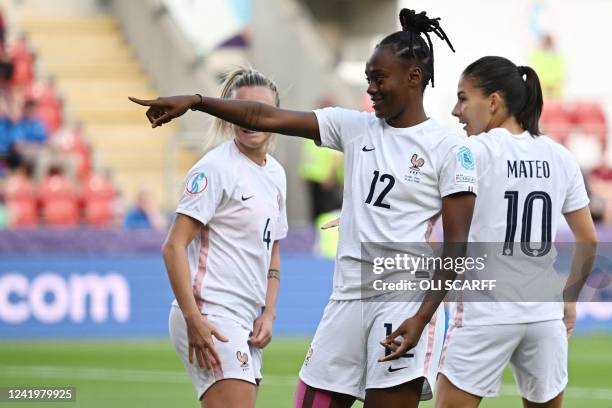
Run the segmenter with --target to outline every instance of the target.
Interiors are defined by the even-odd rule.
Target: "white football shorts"
[[[444,310],[440,308],[434,318],[426,327],[416,348],[410,350],[402,357],[393,361],[382,363],[377,361],[389,352],[380,345],[381,341],[419,308],[420,302],[397,302],[385,301],[385,295],[377,297],[379,301],[345,300],[339,301],[331,300],[326,307],[300,372],[300,379],[311,387],[354,396],[363,401],[366,389],[390,388],[423,377],[425,378],[421,400],[431,399],[444,337]]]
[[[218,341],[213,337],[215,347],[221,358],[221,367],[216,367],[211,370],[201,368],[194,356],[193,364],[189,364],[187,327],[179,306],[173,305],[170,312],[169,321],[170,337],[195,387],[198,399],[202,398],[203,394],[215,383],[224,379],[240,379],[258,385],[262,378],[261,372],[262,362],[262,350],[252,346],[247,342],[251,331],[233,320],[207,314],[207,318],[229,341],[225,343]]]
[[[440,365],[440,371],[453,385],[471,394],[482,397],[499,396],[504,368],[510,363],[521,396],[529,401],[536,403],[543,403],[552,399],[565,389],[568,381],[567,364],[568,346],[566,330],[562,320],[551,320],[541,322],[514,324],[474,326],[451,326],[448,331]]]

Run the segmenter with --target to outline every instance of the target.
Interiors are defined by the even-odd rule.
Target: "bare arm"
[[[593,267],[594,260],[597,252],[597,236],[590,212],[588,206],[564,215],[575,238],[576,244],[575,250],[572,258],[571,271],[565,286],[563,294],[565,303],[564,308],[564,322],[566,326],[568,337],[572,334],[575,326],[576,316],[576,305],[580,292],[584,285]]]
[[[270,264],[267,277],[267,287],[265,305],[264,310],[262,315],[256,319],[254,323],[253,334],[250,339],[251,344],[262,349],[269,344],[272,338],[272,330],[273,322],[276,317],[276,305],[280,283],[280,241],[276,240],[273,245]]]
[[[203,97],[196,95],[184,95],[182,96],[160,97],[154,100],[143,100],[132,97],[128,97],[132,102],[149,107],[146,113],[148,119],[153,127],[160,126],[183,114],[190,109],[195,109],[217,117],[226,121],[251,130],[270,132],[306,138],[320,142],[320,138],[318,122],[314,113],[309,111],[297,111],[282,109],[266,104],[253,101]]]
[[[437,310],[447,293],[445,282],[455,280],[457,273],[452,269],[437,269],[431,281],[441,283],[432,285],[443,290],[431,290],[427,292],[421,306],[414,316],[407,319],[390,335],[382,341],[381,345],[392,350],[391,354],[378,361],[386,361],[396,359],[403,355],[406,351],[415,347],[419,340],[422,332]],[[442,199],[442,215],[444,235],[444,244],[442,255],[442,259],[464,257],[467,247],[467,243],[476,197],[469,193],[463,193],[447,196]],[[403,336],[402,343],[395,340],[399,336]]]
[[[191,277],[188,264],[187,247],[201,228],[202,224],[188,216],[177,214],[162,248],[163,256],[171,286],[187,325],[189,344],[189,360],[191,364],[193,352],[201,367],[212,368],[213,364],[221,364],[220,358],[213,345],[211,335],[222,341],[227,341],[202,315],[196,303],[191,284]],[[212,353],[213,361],[209,359],[206,349]]]

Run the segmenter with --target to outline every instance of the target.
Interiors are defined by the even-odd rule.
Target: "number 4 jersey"
[[[344,168],[345,182],[340,225],[340,237],[335,267],[332,300],[358,299],[362,297],[362,284],[361,267],[363,262],[361,243],[425,243],[432,223],[440,213],[443,197],[460,192],[476,192],[476,164],[470,150],[462,144],[463,140],[431,118],[410,128],[394,128],[371,113],[353,111],[340,108],[325,108],[316,111],[322,146],[345,152]]]
[[[486,273],[479,276],[498,280],[492,302],[473,301],[455,304],[453,321],[457,325],[477,325],[525,323],[563,318],[563,305],[553,301],[561,292],[563,283],[554,270],[556,251],[552,244],[561,218],[564,214],[584,208],[589,202],[582,175],[577,162],[567,149],[545,136],[533,137],[527,132],[514,136],[504,128],[497,128],[488,132],[469,138],[468,143],[476,158],[479,168],[479,193],[470,230],[470,242],[488,243],[479,247],[487,251]]]
[[[176,212],[194,218],[203,224],[201,231],[187,248],[194,295],[202,313],[231,318],[249,328],[264,306],[267,286],[267,273],[270,263],[273,242],[285,237],[288,229],[286,215],[286,177],[283,168],[275,159],[267,154],[265,166],[259,166],[240,152],[232,139],[212,150],[196,163],[188,174],[182,196]]]

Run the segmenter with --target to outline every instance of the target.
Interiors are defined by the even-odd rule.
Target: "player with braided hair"
[[[308,112],[291,111],[249,101],[222,100],[198,95],[166,97],[148,101],[130,98],[135,102],[148,107],[146,115],[154,127],[162,125],[192,109],[202,111],[245,128],[308,138],[323,146],[342,151],[345,157],[345,183],[339,243],[333,282],[333,291],[301,370],[295,405],[300,408],[350,407],[356,399],[365,400],[365,407],[416,407],[421,399],[431,399],[444,332],[444,312],[440,308],[432,319],[422,322],[424,330],[420,343],[402,358],[400,364],[380,362],[390,351],[381,349],[379,341],[415,312],[423,294],[414,293],[411,302],[393,302],[395,293],[385,290],[363,290],[370,283],[362,277],[362,267],[371,266],[371,260],[362,254],[362,244],[408,242],[420,244],[418,256],[426,245],[431,221],[442,214],[445,242],[466,242],[475,201],[476,171],[472,154],[459,137],[426,115],[423,105],[423,92],[428,83],[433,81],[433,50],[429,32],[451,44],[436,18],[431,20],[426,14],[404,9],[400,14],[402,30],[386,37],[375,49],[366,64],[365,72],[374,113],[359,112],[340,108],[326,108]]]

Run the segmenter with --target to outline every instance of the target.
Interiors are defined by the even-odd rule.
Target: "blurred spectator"
[[[22,116],[19,120],[14,123],[11,134],[12,140],[17,154],[23,157],[25,161],[32,164],[35,170],[35,177],[38,181],[47,173],[48,165],[51,161],[51,153],[48,144],[48,135],[43,123],[36,115],[36,103],[31,100],[27,100],[24,105]]]
[[[128,229],[154,229],[162,232],[166,227],[166,220],[159,208],[157,208],[154,202],[150,191],[144,189],[139,191],[134,207],[128,209],[124,219],[124,227]]]
[[[301,158],[299,170],[301,176],[306,182],[308,191],[310,206],[310,220],[313,225],[317,222],[317,218],[321,215],[340,208],[342,204],[341,193],[342,195],[341,186],[338,181],[338,172],[342,165],[342,155],[334,150],[321,148],[317,146],[310,140],[305,140],[302,146]]]
[[[80,215],[78,207],[78,200],[75,188],[65,176],[60,167],[51,167],[49,174],[44,180],[42,180],[38,189],[38,197],[41,204],[43,218],[46,226],[59,226],[63,227],[72,226],[77,226],[80,222]]]
[[[37,115],[44,123],[48,133],[52,134],[59,129],[62,124],[63,118],[62,112],[63,108],[63,102],[58,96],[55,87],[55,80],[51,77],[44,82],[37,83],[32,86],[26,91],[25,96],[26,100],[34,100],[37,104]]]
[[[530,56],[530,64],[538,74],[542,88],[544,98],[549,100],[554,99],[558,100],[563,97],[566,74],[566,61],[564,56],[556,50],[555,44],[553,36],[549,34],[542,35],[540,47],[533,51]]]
[[[302,144],[299,171],[300,176],[306,182],[309,199],[310,209],[310,220],[312,225],[316,226],[318,222],[318,218],[322,215],[341,208],[342,204],[342,182],[343,178],[340,173],[343,169],[343,162],[342,155],[337,151],[330,149],[319,148],[315,143],[310,140],[304,140]],[[335,105],[335,101],[329,97],[322,97],[317,105],[318,109]]]
[[[13,65],[12,84],[18,92],[21,92],[31,85],[34,78],[34,67],[35,55],[28,49],[27,35],[23,34],[12,45],[10,53],[10,58]]]
[[[25,153],[26,150],[37,149],[46,144],[48,139],[48,134],[42,121],[38,118],[36,113],[37,105],[35,101],[31,100],[26,100],[23,109],[22,117],[15,123],[12,129],[12,137],[19,153]]]
[[[4,199],[0,196],[0,229],[6,229],[8,226],[8,214],[7,209],[5,205]]]
[[[91,150],[84,134],[82,122],[78,122],[70,127],[64,127],[53,136],[51,144],[56,151],[62,155],[62,163],[68,176],[72,180],[77,180],[86,181],[91,174],[92,164]]]
[[[0,97],[0,159],[3,160],[7,158],[13,146],[12,121],[8,108],[6,101],[3,97]]]

